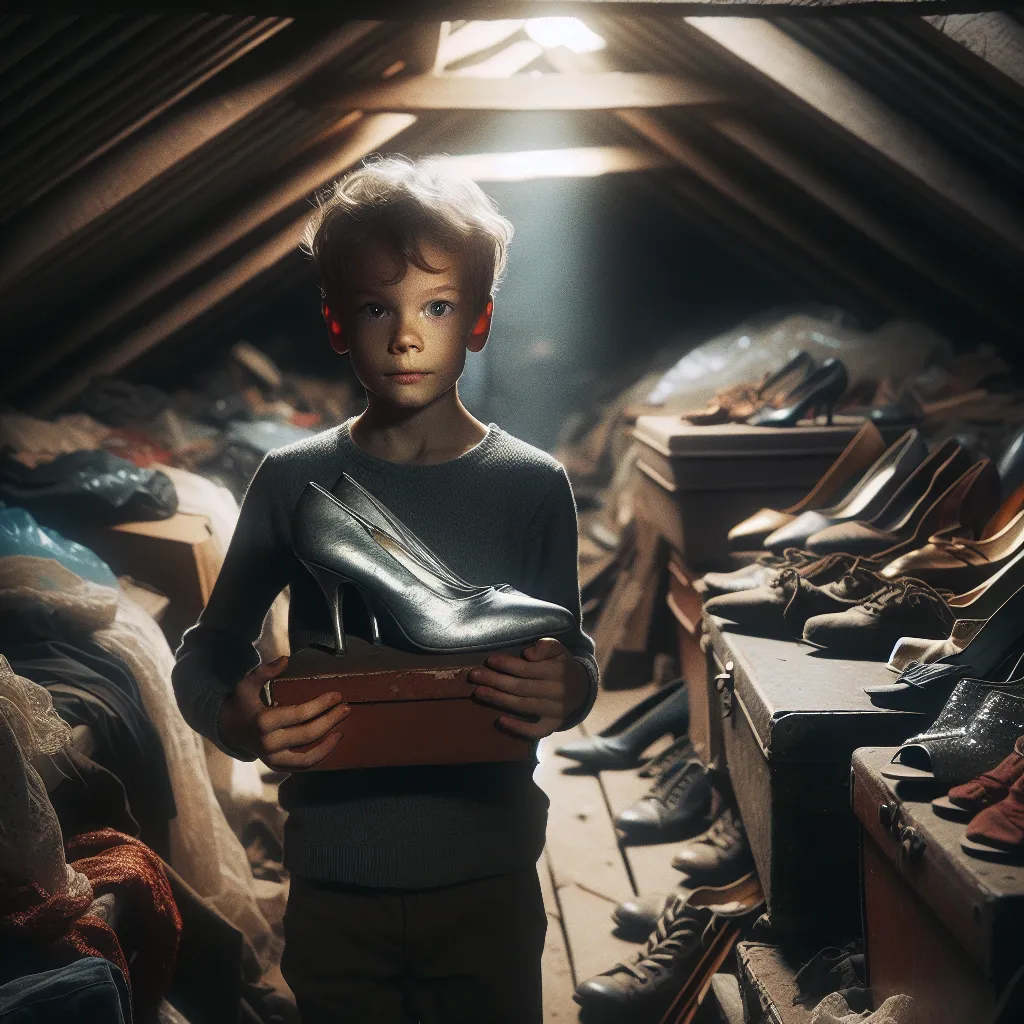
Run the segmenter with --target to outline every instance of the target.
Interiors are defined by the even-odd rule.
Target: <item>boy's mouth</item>
[[[401,384],[414,384],[425,378],[429,373],[429,371],[406,371],[386,374],[387,377]]]

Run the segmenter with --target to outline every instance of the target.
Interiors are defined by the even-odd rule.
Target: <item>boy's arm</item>
[[[261,662],[253,643],[258,639],[269,607],[288,581],[288,526],[274,482],[273,452],[265,457],[247,489],[232,538],[211,596],[197,623],[184,633],[172,672],[172,682],[178,705],[187,724],[232,757],[242,760],[254,760],[254,755],[225,746],[218,733],[217,725],[221,704],[243,678]]]
[[[563,468],[559,467],[553,483],[527,528],[523,591],[531,596],[558,604],[572,612],[577,622],[576,631],[557,637],[584,668],[590,681],[590,692],[582,707],[563,722],[558,731],[568,730],[583,721],[591,711],[598,693],[599,675],[593,640],[583,631],[578,570],[578,527],[576,507],[571,485]]]

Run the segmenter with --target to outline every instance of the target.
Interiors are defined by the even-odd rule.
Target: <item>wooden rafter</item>
[[[1016,318],[1000,306],[994,296],[981,293],[959,274],[953,272],[916,240],[903,235],[886,219],[877,215],[870,207],[854,195],[829,181],[815,170],[804,158],[781,145],[751,121],[725,111],[711,118],[710,123],[721,134],[748,152],[896,258],[1002,326],[1014,329],[1017,325]]]
[[[10,291],[30,268],[44,260],[48,254],[203,146],[292,89],[319,68],[333,60],[365,36],[378,24],[374,22],[352,22],[325,36],[314,49],[264,77],[190,108],[187,112],[162,124],[158,129],[142,138],[128,140],[126,144],[89,168],[6,229],[0,256],[0,293]]]
[[[307,163],[253,203],[170,257],[155,271],[114,296],[91,315],[72,323],[66,333],[56,336],[3,380],[0,389],[4,394],[14,394],[72,353],[79,350],[202,265],[209,262],[272,219],[296,204],[412,125],[416,118],[406,114],[382,114],[365,117],[357,114],[353,119],[354,124],[337,146]]]
[[[300,102],[341,111],[355,109],[367,111],[486,110],[589,110],[696,106],[726,103],[732,98],[721,89],[669,75],[648,73],[605,72],[594,74],[573,74],[525,75],[502,79],[423,75],[397,79],[346,91],[321,81],[301,93]]]
[[[872,93],[761,18],[686,18],[689,25],[753,67],[769,80],[799,99],[824,120],[845,133],[916,188],[927,190],[950,216],[954,216],[1005,249],[1024,253],[1024,218],[1004,201],[979,177],[955,159],[911,121],[897,114]]]
[[[916,312],[900,295],[881,284],[874,275],[866,274],[834,248],[825,244],[785,211],[753,190],[729,168],[677,133],[669,130],[647,111],[620,111],[618,116],[651,144],[693,172],[710,186],[776,233],[780,234],[838,277],[845,280],[881,307],[899,315],[915,316]]]

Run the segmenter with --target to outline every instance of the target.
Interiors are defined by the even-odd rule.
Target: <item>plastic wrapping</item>
[[[18,555],[55,560],[73,573],[94,583],[113,588],[117,586],[117,580],[111,568],[88,548],[64,537],[55,531],[39,525],[29,512],[21,508],[4,506],[0,501],[0,558]]]
[[[69,534],[82,525],[111,525],[130,521],[167,519],[176,512],[178,503],[174,485],[165,474],[146,468],[141,468],[108,452],[99,450],[84,450],[61,455],[49,463],[30,469],[10,457],[0,459],[0,499],[27,509],[42,521]]]
[[[890,321],[874,332],[864,332],[843,324],[841,312],[837,311],[832,319],[798,313],[760,325],[749,321],[721,334],[690,351],[663,375],[645,399],[647,405],[661,407],[666,414],[702,407],[727,387],[758,382],[803,349],[819,364],[831,356],[840,359],[847,369],[850,388],[884,379],[901,380],[912,377],[931,362],[949,362],[953,352],[951,344],[922,325],[902,320]]]

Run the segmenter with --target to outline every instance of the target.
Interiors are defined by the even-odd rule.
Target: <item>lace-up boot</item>
[[[949,636],[956,617],[946,601],[953,594],[937,591],[919,580],[905,579],[888,585],[861,603],[842,612],[818,615],[809,619],[804,626],[803,639],[838,656],[854,656],[886,660],[899,639],[907,635],[939,640]]]
[[[629,1021],[641,1024],[656,1022],[671,1004],[681,985],[697,963],[705,946],[714,916],[710,908],[688,907],[686,893],[677,893],[672,896],[643,949],[627,960],[579,984],[573,997],[588,1013],[587,1020]]]
[[[699,759],[691,744],[677,741],[671,754],[667,751],[656,769],[659,773],[653,786],[643,798],[618,813],[615,818],[615,825],[632,838],[662,841],[692,833],[706,823],[712,797],[711,772]]]
[[[735,880],[753,869],[753,861],[742,821],[738,813],[731,807],[727,807],[706,831],[681,845],[672,859],[672,867],[687,873],[689,883],[700,885],[719,885]]]

